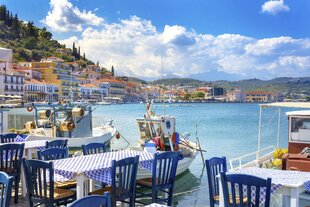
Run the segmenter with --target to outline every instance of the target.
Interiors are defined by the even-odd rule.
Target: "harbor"
[[[201,148],[207,150],[203,154],[205,158],[226,156],[228,160],[256,151],[257,147],[259,116],[259,105],[254,103],[247,104],[225,103],[206,103],[204,104],[193,104],[188,107],[166,107],[160,104],[154,106],[155,113],[166,114],[173,114],[176,118],[176,131],[190,132],[190,140],[195,141],[196,135],[199,137]],[[124,104],[122,105],[113,105],[95,106],[93,117],[93,126],[100,126],[102,123],[113,119],[113,124],[124,138],[130,143],[129,147],[124,140],[115,138],[111,140],[111,144],[116,149],[120,149],[137,146],[139,134],[138,125],[135,118],[141,117],[141,113],[145,112],[146,106],[142,104]],[[208,186],[207,175],[204,164],[199,154],[187,170],[176,178],[173,202],[173,206],[208,206],[209,200],[208,196],[209,190]],[[262,117],[263,124],[261,138],[261,149],[272,145],[277,146],[278,120],[278,110],[268,107]],[[287,148],[287,139],[288,135],[285,112],[294,110],[294,108],[284,108],[281,113],[280,120],[282,124],[280,130],[279,148]],[[17,109],[16,117],[20,116],[21,109]],[[14,117],[13,111],[8,115]]]

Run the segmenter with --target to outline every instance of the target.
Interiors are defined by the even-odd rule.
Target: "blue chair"
[[[24,149],[24,143],[20,144],[16,144],[12,143],[13,144],[6,144],[0,145],[0,171],[6,172],[9,176],[13,176],[14,178],[14,187],[15,193],[14,202],[18,204],[18,193],[20,180],[21,168],[21,162],[23,157]]]
[[[215,204],[219,205],[219,182],[217,177],[215,177],[221,173],[219,172],[227,172],[227,165],[226,158],[224,157],[220,158],[218,157],[214,157],[210,159],[208,161],[208,158],[205,162],[208,177],[209,193],[210,207],[214,207]]]
[[[54,171],[52,162],[48,162],[37,160],[27,160],[26,161],[24,157],[23,162],[24,172],[26,181],[28,206],[31,207],[40,205],[44,204],[46,206],[52,207],[55,203],[57,206],[61,205],[65,205],[75,200],[76,199],[75,192],[69,190],[58,188],[54,188]]]
[[[47,161],[50,160],[54,160],[68,158],[68,149],[67,147],[65,148],[48,148],[44,150],[40,151],[37,152],[38,156],[38,159],[41,160]]]
[[[109,192],[105,192],[103,196],[101,195],[92,195],[82,198],[78,200],[77,200],[70,205],[70,207],[85,207],[89,206],[94,207],[111,207],[111,197]]]
[[[148,197],[152,198],[152,203],[158,203],[162,202],[167,203],[168,206],[172,206],[173,193],[177,167],[179,158],[179,152],[162,152],[164,153],[155,154],[154,157],[152,171],[152,178],[140,179],[136,181],[137,186],[145,188],[152,190],[152,192],[150,193],[137,192],[136,198],[143,198]],[[169,195],[167,198],[159,198],[158,195],[159,192],[162,192]],[[139,200],[135,202],[145,204]]]
[[[235,207],[239,206],[258,207],[260,206],[260,195],[261,197],[260,191],[263,187],[266,194],[264,204],[265,207],[270,207],[271,182],[271,178],[264,179],[254,176],[250,175],[238,174],[232,174],[226,175],[226,172],[221,172],[221,179],[223,190],[224,201],[225,207]],[[255,198],[252,198],[251,192],[253,189],[254,187],[255,193]],[[242,190],[246,189],[246,196],[244,194],[245,192]],[[256,202],[251,202],[254,200]]]
[[[15,138],[19,135],[15,133],[9,133],[1,135],[1,143],[11,143],[15,141]]]
[[[68,140],[66,139],[62,140],[60,140],[46,141],[45,149],[52,148],[66,148],[68,143]]]
[[[45,161],[61,159],[68,158],[68,149],[67,147],[63,149],[61,148],[50,148],[40,151],[36,152],[38,153],[38,159],[41,160]],[[60,182],[56,182],[54,183],[54,187],[68,189],[75,188],[76,186],[76,181],[74,180],[67,180],[69,181]]]
[[[111,193],[112,197],[112,207],[116,207],[116,202],[118,201],[126,203],[130,203],[129,204],[130,207],[134,207],[135,205],[135,198],[136,184],[135,184],[137,173],[139,160],[139,156],[135,156],[137,157],[129,157],[118,161],[114,160],[112,162],[112,170],[111,174],[112,184],[110,187],[103,188],[92,192],[89,194],[94,195],[103,195],[104,192],[108,191]],[[129,199],[129,202],[125,200]]]
[[[92,154],[102,153],[106,152],[106,145],[102,143],[89,143],[91,144],[83,145],[82,144],[83,155],[87,155]]]
[[[0,172],[0,190],[1,188],[0,195],[0,206],[3,207],[9,207],[10,205],[11,194],[14,178],[10,176],[8,176],[8,174],[4,172]]]

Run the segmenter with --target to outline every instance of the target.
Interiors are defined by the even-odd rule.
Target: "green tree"
[[[184,99],[186,100],[190,100],[191,98],[191,94],[187,93],[186,95],[185,93]]]
[[[27,49],[33,49],[37,48],[37,42],[36,38],[32,37],[27,38],[24,42],[24,47]]]
[[[7,10],[5,5],[1,5],[0,8],[0,20],[5,21],[6,20],[6,16]]]
[[[196,95],[197,98],[205,98],[205,94],[201,92],[198,92]]]
[[[39,35],[40,37],[44,39],[49,40],[52,38],[52,33],[51,33],[48,31],[47,31],[46,27],[44,27],[40,30]]]
[[[114,67],[113,64],[111,70],[112,75],[113,77],[115,73],[114,68]]]

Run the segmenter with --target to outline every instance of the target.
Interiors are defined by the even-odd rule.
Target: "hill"
[[[94,63],[86,59],[85,54],[81,55],[80,52],[80,47],[78,50],[73,44],[72,54],[61,54],[56,52],[56,50],[61,48],[65,48],[67,46],[61,44],[56,40],[52,39],[52,33],[48,31],[45,27],[41,28],[36,27],[32,21],[24,22],[18,18],[17,14],[13,15],[6,7],[5,5],[0,5],[0,47],[8,48],[13,50],[13,62],[32,61],[39,61],[43,58],[53,56],[61,58],[67,61],[79,60],[84,61],[88,63],[93,64]]]
[[[192,86],[201,86],[205,84],[205,82],[203,81],[198,80],[190,78],[168,78],[166,79],[161,79],[149,82],[151,84],[168,85],[175,85]]]

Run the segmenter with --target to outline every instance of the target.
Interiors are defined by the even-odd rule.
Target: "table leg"
[[[90,179],[89,182],[89,188],[90,192],[94,191],[95,189],[95,181],[92,179]]]
[[[291,188],[291,192],[290,205],[292,207],[299,207],[299,193],[297,188]]]
[[[76,188],[77,192],[76,193],[77,199],[79,199],[83,197],[84,197],[84,176],[82,175],[77,175],[76,179],[77,183],[77,190]]]

